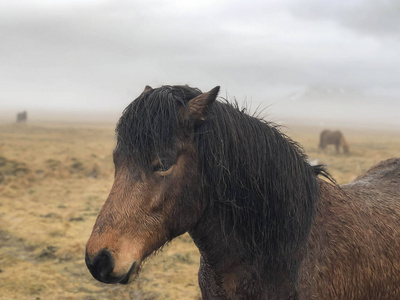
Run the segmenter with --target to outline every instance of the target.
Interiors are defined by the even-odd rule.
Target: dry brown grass
[[[59,126],[46,124],[22,126],[12,125],[0,125],[0,299],[127,299],[199,299],[200,295],[197,280],[199,257],[198,251],[187,234],[176,239],[145,264],[137,281],[128,286],[100,284],[93,279],[86,268],[84,261],[84,248],[99,210],[107,196],[113,180],[112,152],[114,145],[113,128],[109,126]],[[327,164],[329,170],[339,183],[348,182],[379,161],[400,155],[400,132],[378,132],[342,129],[350,145],[351,155],[336,155],[331,148],[325,154],[317,151],[319,129],[295,126],[285,132],[302,144],[312,160]]]

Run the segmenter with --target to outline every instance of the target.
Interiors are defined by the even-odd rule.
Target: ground
[[[0,124],[0,299],[169,299],[201,299],[197,279],[199,252],[187,234],[179,237],[147,260],[138,279],[128,286],[102,284],[93,279],[85,265],[84,258],[84,248],[99,210],[107,197],[113,181],[112,151],[115,144],[113,125],[45,124]],[[295,125],[287,125],[283,131],[303,146],[311,162],[326,164],[328,170],[339,183],[349,182],[376,163],[392,157],[400,157],[400,130],[371,130],[336,128],[342,130],[350,146],[350,155],[336,154],[332,145],[326,152],[319,152],[317,148],[320,128]]]

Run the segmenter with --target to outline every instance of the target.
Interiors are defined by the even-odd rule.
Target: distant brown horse
[[[23,123],[27,121],[27,113],[25,110],[24,112],[18,113],[17,116],[17,123]]]
[[[339,152],[340,147],[342,147],[345,154],[349,153],[349,147],[341,131],[337,131],[323,130],[320,135],[320,139],[319,148],[323,150],[326,149],[327,145],[331,144],[335,145],[336,151],[336,153],[340,153]]]
[[[148,88],[126,108],[116,128],[117,145],[114,151],[115,177],[111,192],[100,212],[86,246],[86,263],[92,275],[101,282],[126,284],[136,278],[143,260],[169,241],[188,231],[200,251],[199,285],[204,299],[300,299],[304,300],[353,299],[400,299],[400,159],[388,160],[374,167],[353,182],[341,187],[320,177],[330,178],[321,166],[310,166],[300,146],[286,136],[275,126],[248,114],[226,102],[216,101],[219,86],[206,93],[186,86],[165,86],[155,89]]]

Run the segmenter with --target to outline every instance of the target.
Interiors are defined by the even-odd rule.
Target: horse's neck
[[[199,282],[204,299],[297,299],[296,285],[290,277],[289,272],[282,270],[276,270],[272,277],[266,266],[261,257],[256,260],[249,258],[249,253],[238,253],[236,249],[242,249],[236,245],[237,241],[224,235],[218,218],[210,213],[209,215],[202,218],[196,227],[190,233],[201,254],[201,263],[199,273]]]

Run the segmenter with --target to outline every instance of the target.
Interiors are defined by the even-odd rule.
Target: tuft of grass
[[[11,176],[18,177],[22,177],[30,173],[30,169],[28,168],[26,163],[14,160],[7,159],[6,157],[0,157],[0,183],[4,181],[6,178]]]

